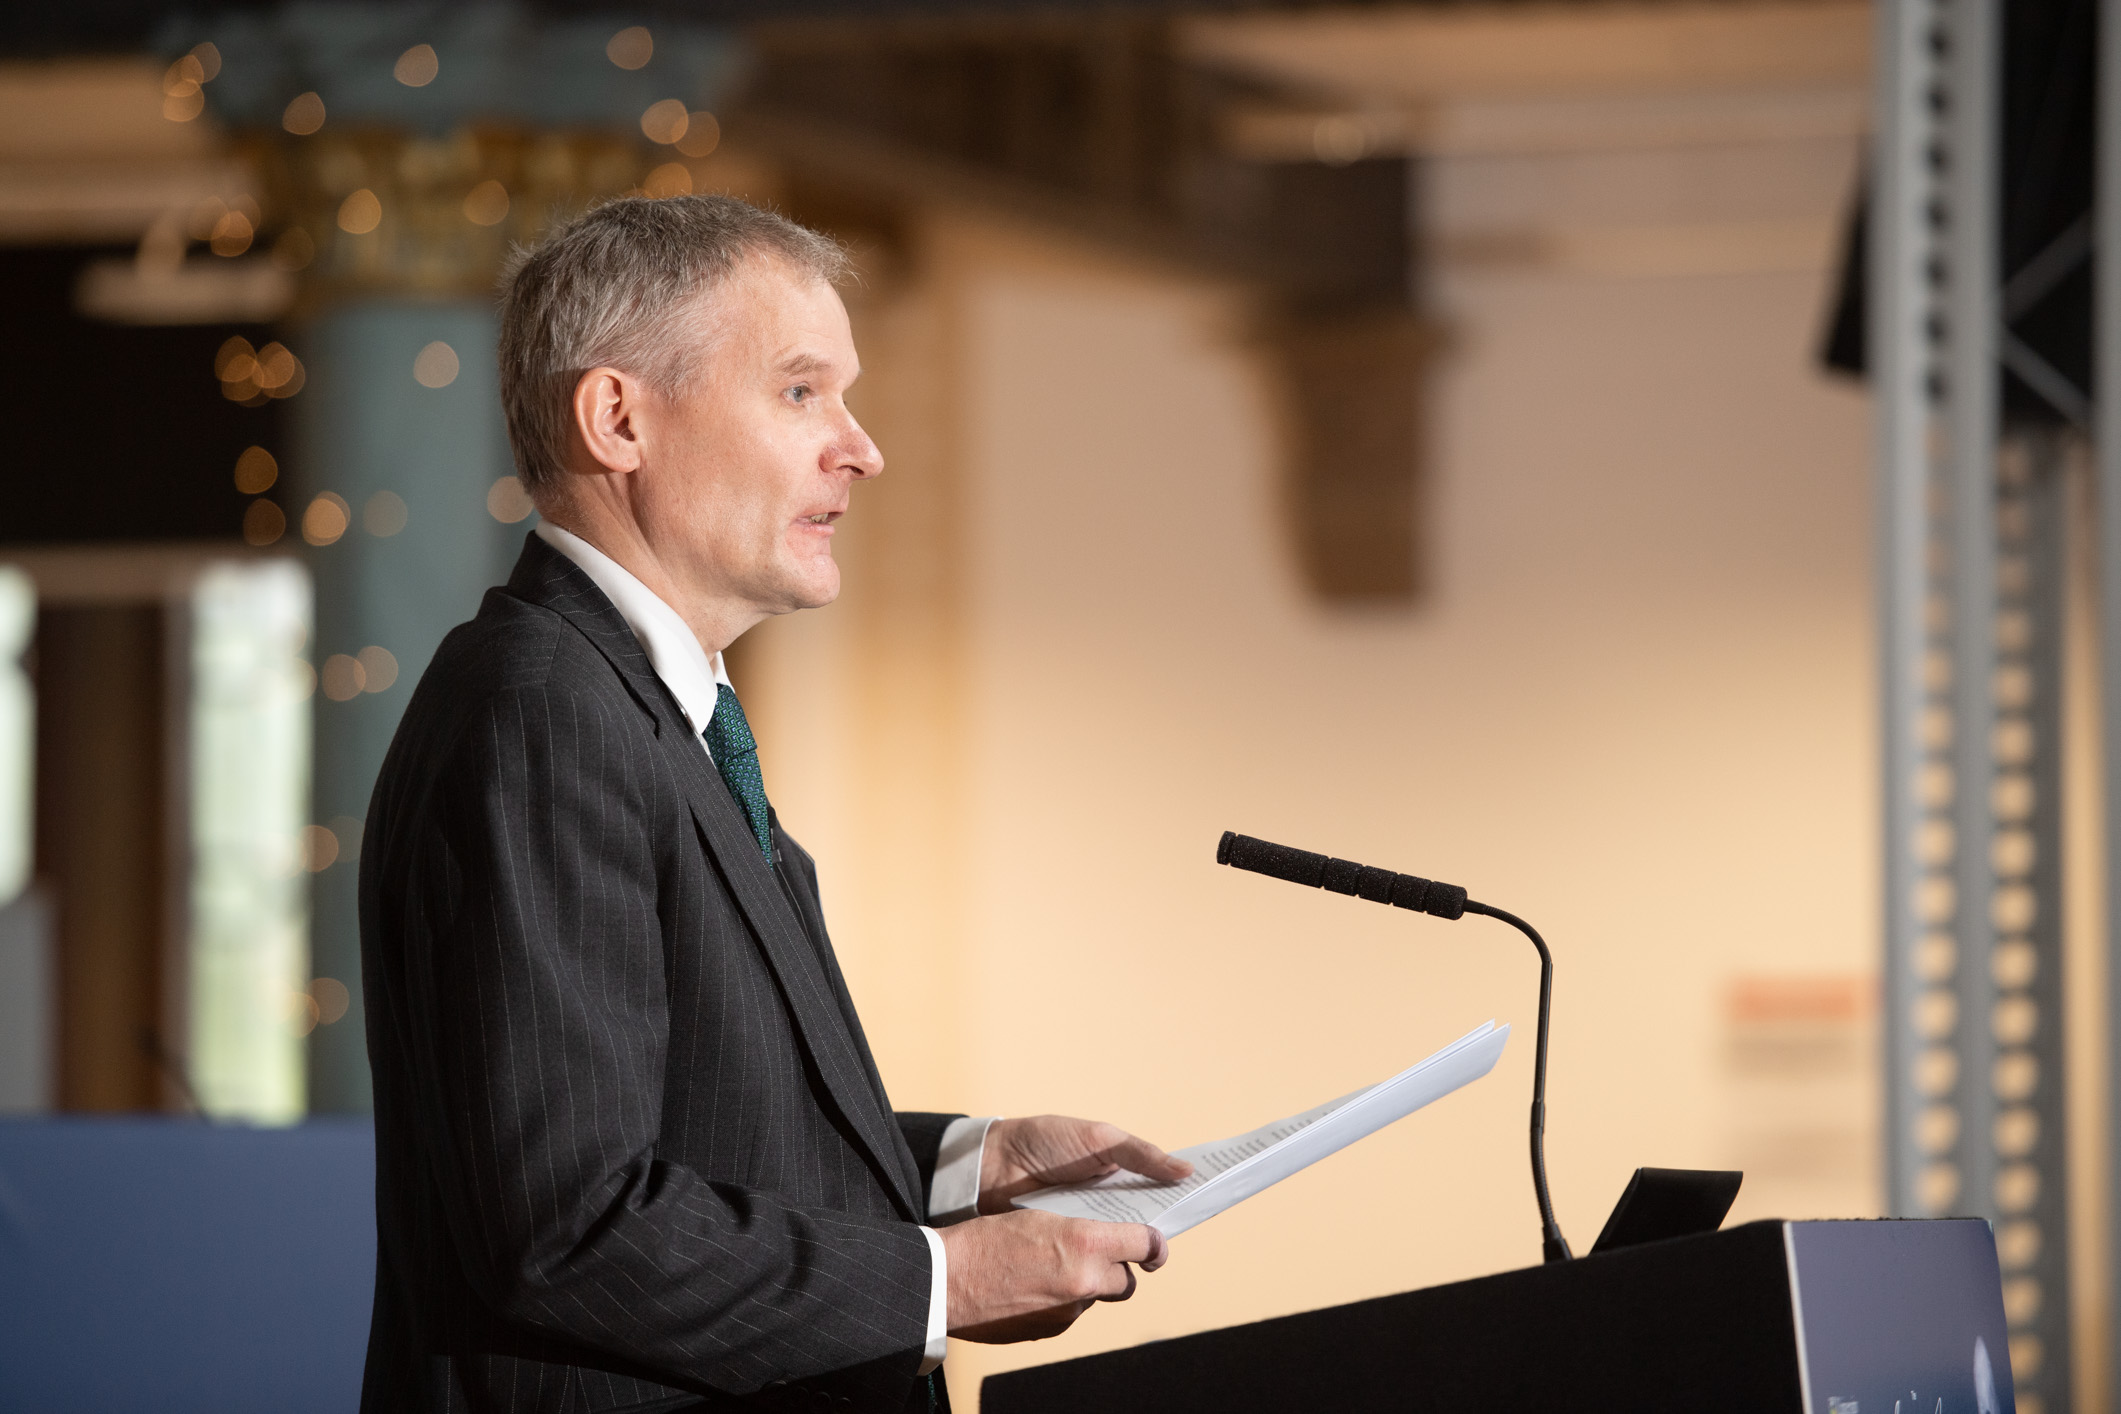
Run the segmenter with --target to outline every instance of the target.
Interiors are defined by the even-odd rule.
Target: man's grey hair
[[[691,316],[745,258],[765,254],[825,283],[837,283],[847,273],[848,255],[833,239],[730,196],[614,199],[553,230],[532,249],[515,251],[502,275],[498,348],[499,388],[519,478],[534,497],[558,486],[573,431],[573,392],[583,372],[606,365],[630,373],[667,395],[687,385],[702,347]]]

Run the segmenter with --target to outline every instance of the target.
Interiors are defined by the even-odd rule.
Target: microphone
[[[1530,1127],[1530,1153],[1533,1182],[1541,1220],[1544,1261],[1567,1261],[1573,1256],[1553,1214],[1544,1162],[1545,1081],[1553,968],[1548,946],[1528,923],[1505,911],[1470,899],[1465,888],[1338,859],[1225,831],[1217,847],[1216,863],[1453,921],[1469,913],[1495,918],[1518,929],[1530,939],[1539,954],[1541,967]]]

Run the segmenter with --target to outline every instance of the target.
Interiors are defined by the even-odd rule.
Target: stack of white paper
[[[1194,1174],[1177,1183],[1160,1183],[1132,1173],[1117,1173],[1093,1182],[1041,1190],[1014,1198],[1014,1206],[1097,1220],[1151,1224],[1168,1236],[1177,1235],[1346,1146],[1487,1074],[1500,1056],[1511,1028],[1490,1021],[1386,1081],[1234,1138],[1174,1151],[1195,1165]]]

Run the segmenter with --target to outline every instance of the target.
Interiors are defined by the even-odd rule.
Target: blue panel
[[[1993,1232],[1984,1220],[1966,1220],[1792,1222],[1786,1227],[1800,1321],[1810,1414],[1994,1414],[2016,1414]]]
[[[0,1411],[12,1414],[351,1414],[357,1409],[374,1280],[374,1141],[366,1120],[317,1121],[290,1129],[262,1130],[151,1118],[0,1121]]]

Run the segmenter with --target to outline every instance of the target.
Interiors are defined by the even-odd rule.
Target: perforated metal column
[[[2057,444],[2043,434],[2003,446],[1998,427],[1998,17],[1996,0],[1889,0],[1881,7],[1870,322],[1878,446],[1886,909],[1887,1163],[1890,1210],[1905,1215],[1979,1214],[1996,1220],[2021,1412],[2051,1414],[2069,1406],[2066,1192],[2062,1147],[2059,728],[2063,592],[2063,476]]]
[[[2069,1268],[2062,1008],[2064,976],[2062,897],[2063,664],[2066,627],[2068,465],[2062,433],[2044,429],[2008,439],[2001,460],[1996,520],[1998,536],[1991,857],[1995,885],[1990,913],[1995,935],[1988,973],[1994,998],[1988,1020],[1994,1053],[1989,1080],[1995,1115],[1988,1135],[1996,1166],[1987,1213],[1993,1217],[2021,1409],[2067,1409],[2070,1389]]]

